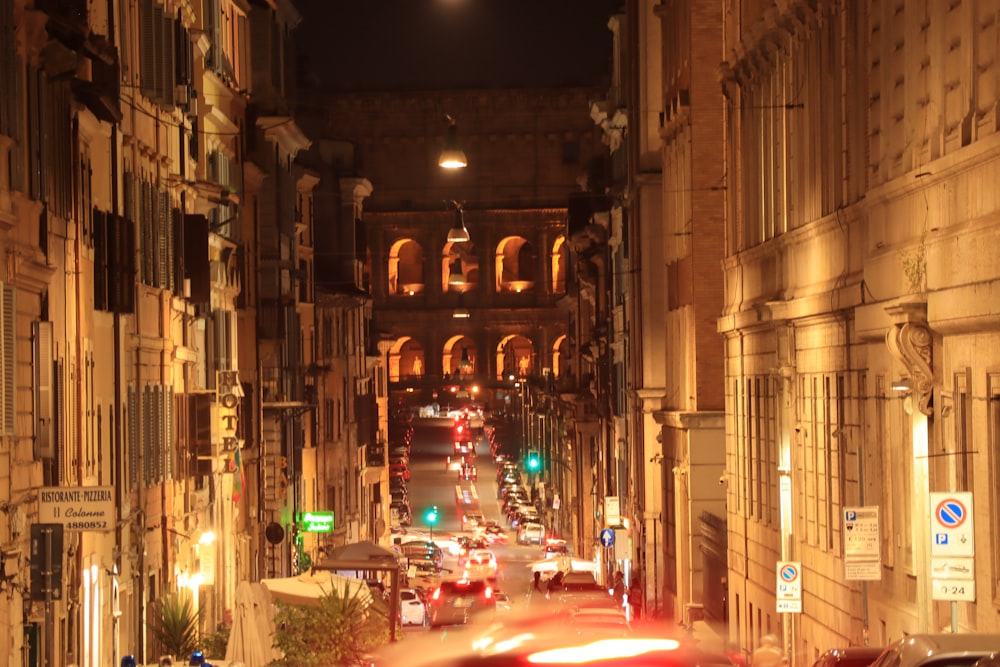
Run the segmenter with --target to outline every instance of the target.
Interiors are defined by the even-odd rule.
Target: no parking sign
[[[779,561],[776,567],[777,575],[776,591],[777,613],[798,613],[802,612],[801,589],[801,567],[799,562],[785,562]]]

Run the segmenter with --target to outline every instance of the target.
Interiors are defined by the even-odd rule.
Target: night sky
[[[298,43],[303,83],[349,91],[378,91],[578,85],[608,85],[610,74],[612,37],[606,23],[621,5],[623,0],[294,0],[304,19],[294,33]]]

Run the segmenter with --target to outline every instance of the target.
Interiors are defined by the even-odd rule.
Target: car
[[[555,539],[548,539],[543,546],[543,558],[553,558],[563,556],[572,556],[571,552],[566,543],[565,540]]]
[[[546,535],[544,526],[541,523],[533,521],[527,521],[519,525],[517,536],[517,543],[521,545],[527,545],[531,544],[542,545],[545,541]]]
[[[410,470],[408,466],[400,464],[390,464],[389,469],[389,478],[400,478],[407,481],[410,479]]]
[[[494,592],[496,610],[497,615],[511,613],[513,602],[507,593],[499,591]]]
[[[472,511],[464,513],[462,517],[463,527],[466,529],[473,530],[484,526],[485,522],[485,518],[481,512]]]
[[[402,625],[415,625],[422,626],[427,624],[428,617],[425,600],[417,590],[410,588],[405,588],[400,590],[400,603],[401,621]]]
[[[472,579],[466,578],[442,580],[430,597],[430,627],[437,627],[447,625],[466,624],[480,616],[490,620],[494,615],[496,604],[493,587],[485,578]]]
[[[483,549],[473,549],[466,554],[462,565],[465,575],[469,577],[480,577],[490,579],[495,578],[497,574],[497,560],[495,554],[491,551]]]
[[[474,537],[462,537],[458,539],[460,546],[458,556],[458,562],[459,566],[462,566],[469,552],[479,549],[487,549],[488,545],[485,539]]]
[[[631,626],[624,612],[616,609],[593,607],[575,608],[570,614],[569,625],[572,631],[579,635],[589,637],[621,637],[628,636],[631,631]]]
[[[855,647],[837,648],[829,649],[819,656],[813,663],[812,667],[868,667],[883,651],[885,647]]]
[[[458,477],[460,481],[477,481],[477,469],[475,465],[467,463],[463,463],[458,472]]]
[[[1000,634],[948,633],[912,634],[889,644],[878,657],[871,663],[871,667],[970,667],[980,659],[1000,650]]]

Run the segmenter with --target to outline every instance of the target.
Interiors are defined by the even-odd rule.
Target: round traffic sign
[[[792,565],[786,564],[780,569],[780,576],[782,580],[791,583],[797,579],[798,575],[798,568]]]
[[[602,546],[606,547],[610,547],[614,546],[615,542],[615,534],[613,530],[609,528],[606,528],[601,531],[600,536],[600,542]]]
[[[935,516],[940,525],[949,529],[956,529],[962,526],[968,516],[968,512],[964,504],[956,498],[946,498],[939,503],[935,511]]]

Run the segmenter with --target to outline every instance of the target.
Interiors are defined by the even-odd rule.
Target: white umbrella
[[[259,606],[251,582],[243,581],[237,585],[233,613],[233,622],[226,650],[225,659],[228,663],[240,662],[246,667],[263,667],[274,659],[270,648],[271,634],[262,635],[258,618],[267,611]]]
[[[265,638],[264,642],[268,658],[267,663],[284,658],[283,653],[274,644],[275,627],[274,620],[276,610],[268,590],[260,583],[253,583],[252,588],[255,604],[256,618],[261,636]]]
[[[298,576],[272,579],[264,579],[260,582],[270,593],[272,598],[291,605],[306,606],[316,606],[324,595],[329,595],[334,589],[349,597],[358,596],[368,604],[372,598],[371,593],[365,581],[337,574],[328,570],[311,570]]]

